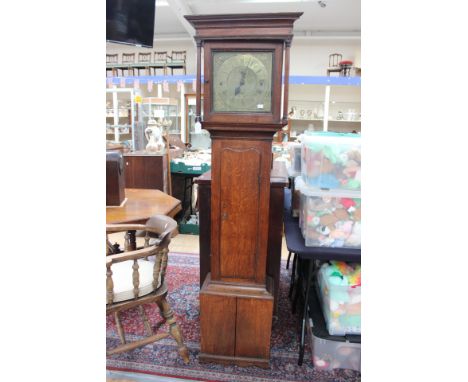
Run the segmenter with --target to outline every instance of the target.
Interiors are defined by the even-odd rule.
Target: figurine
[[[148,153],[163,154],[165,149],[165,143],[163,139],[162,132],[162,125],[153,119],[148,120],[148,126],[145,130],[145,135],[149,143],[146,146],[146,150]]]

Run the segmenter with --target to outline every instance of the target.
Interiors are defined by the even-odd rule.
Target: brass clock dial
[[[267,113],[271,112],[272,94],[272,78],[273,56],[273,52],[257,52],[247,51],[224,52],[213,52],[213,81],[212,85],[213,103],[212,112],[252,112]]]

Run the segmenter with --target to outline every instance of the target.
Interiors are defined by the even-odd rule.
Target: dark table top
[[[285,189],[284,202],[284,230],[287,248],[290,252],[295,253],[302,259],[327,261],[328,260],[332,260],[352,262],[361,262],[361,248],[342,248],[320,247],[309,247],[305,246],[305,241],[299,226],[298,218],[291,217],[291,189]]]

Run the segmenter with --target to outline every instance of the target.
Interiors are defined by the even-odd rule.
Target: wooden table
[[[125,223],[144,224],[151,216],[159,214],[174,217],[181,209],[181,201],[159,190],[151,189],[143,189],[125,188],[125,194],[126,200],[123,206],[110,206],[106,207],[106,224],[112,224]]]

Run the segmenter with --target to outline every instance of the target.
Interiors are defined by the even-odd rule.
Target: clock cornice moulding
[[[190,15],[184,16],[187,20],[196,30],[196,34],[194,37],[196,41],[226,39],[251,39],[254,35],[256,39],[272,40],[271,39],[291,41],[293,34],[293,24],[302,14],[302,12],[284,12],[282,13],[244,14],[194,15]],[[226,24],[229,26],[227,29]]]

